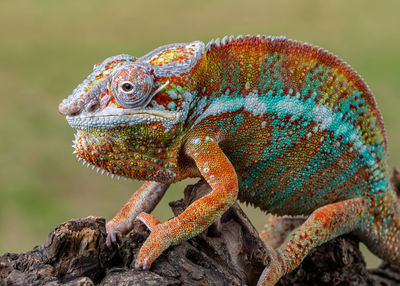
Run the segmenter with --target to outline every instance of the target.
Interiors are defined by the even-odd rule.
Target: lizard
[[[168,248],[195,236],[205,230],[237,200],[247,202],[269,214],[266,226],[260,235],[270,252],[271,262],[261,274],[258,285],[273,285],[284,275],[296,268],[312,248],[345,233],[354,232],[373,253],[387,261],[400,264],[400,227],[399,202],[388,177],[387,142],[383,120],[372,92],[362,78],[345,62],[331,53],[316,46],[285,38],[286,37],[250,36],[227,37],[211,41],[206,45],[201,41],[171,44],[159,47],[139,58],[124,54],[108,58],[93,67],[93,71],[59,106],[59,111],[76,131],[73,147],[78,158],[108,174],[145,181],[124,206],[106,225],[107,235],[106,243],[110,248],[124,235],[131,231],[135,220],[141,220],[151,231],[137,255],[135,265],[136,269],[149,269],[154,261]],[[171,184],[189,177],[204,177],[212,191],[191,204],[183,213],[162,223],[150,214]]]

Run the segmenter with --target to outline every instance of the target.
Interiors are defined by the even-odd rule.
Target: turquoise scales
[[[302,83],[297,79],[288,79],[286,74],[292,67],[286,63],[293,54],[275,54],[268,56],[263,61],[259,73],[251,74],[259,79],[242,82],[241,62],[225,60],[218,76],[209,80],[218,82],[218,88],[211,90],[204,89],[197,97],[195,108],[188,125],[193,128],[201,122],[220,132],[224,138],[230,138],[221,143],[221,147],[237,170],[240,188],[239,199],[253,204],[271,212],[292,215],[309,214],[316,208],[331,202],[360,196],[371,191],[383,195],[389,187],[387,175],[387,157],[385,136],[382,120],[372,95],[365,83],[345,64],[329,53],[318,49],[322,62],[301,55],[304,47],[298,46],[298,61],[305,60],[303,66],[310,66]],[[226,55],[232,54],[237,47],[228,46],[219,49],[219,53]],[[339,68],[346,71],[349,78],[337,74]],[[332,60],[335,65],[329,66],[325,64]],[[232,65],[240,68],[232,70]],[[257,141],[252,146],[247,143]],[[315,48],[308,52],[317,52]],[[371,140],[372,137],[380,140]]]
[[[141,219],[152,231],[137,257],[136,267],[146,269],[168,247],[194,236],[206,228],[238,198],[276,215],[293,215],[302,217],[292,224],[287,217],[271,215],[261,236],[271,250],[272,261],[261,277],[260,284],[273,285],[281,276],[295,268],[312,248],[343,233],[356,231],[369,248],[386,260],[399,263],[399,225],[398,202],[388,180],[387,149],[383,121],[372,94],[362,79],[344,62],[322,49],[283,38],[253,37],[226,38],[209,43],[206,48],[202,42],[163,46],[140,58],[123,55],[110,58],[95,67],[93,73],[60,106],[60,110],[78,132],[75,146],[78,157],[113,174],[147,181],[132,197],[125,206],[107,225],[108,236],[107,244],[111,245],[119,236],[129,232],[135,219]],[[211,193],[195,202],[181,215],[163,223],[147,213],[153,209],[171,183],[190,177],[203,176],[213,189]]]

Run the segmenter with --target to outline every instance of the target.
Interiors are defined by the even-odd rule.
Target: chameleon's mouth
[[[157,121],[163,123],[166,128],[168,129],[180,121],[182,116],[181,112],[176,112],[157,110],[147,110],[143,109],[141,110],[135,110],[133,113],[132,110],[125,110],[116,115],[108,114],[98,114],[95,116],[84,113],[77,115],[67,115],[66,118],[71,127],[78,130],[91,127],[92,128],[107,129],[137,125],[137,124],[153,122]]]

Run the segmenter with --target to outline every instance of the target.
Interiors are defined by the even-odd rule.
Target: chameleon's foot
[[[153,261],[161,255],[163,251],[167,249],[171,244],[171,234],[166,230],[168,229],[167,224],[169,222],[162,223],[152,215],[146,213],[142,213],[136,218],[141,221],[150,229],[151,233],[142,246],[136,259],[135,268],[145,270],[149,269]]]
[[[117,224],[112,221],[109,221],[106,225],[107,236],[106,241],[106,245],[108,248],[112,248],[114,244],[117,244],[120,240],[124,233],[123,228],[120,224]]]

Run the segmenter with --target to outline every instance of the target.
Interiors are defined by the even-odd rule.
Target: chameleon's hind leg
[[[270,247],[274,249],[281,245],[292,230],[299,226],[305,221],[306,217],[300,216],[293,217],[291,216],[277,216],[272,214],[268,214],[266,223],[263,230],[260,234],[261,239]]]
[[[386,197],[381,201],[372,202],[372,205],[367,209],[375,211],[366,216],[366,221],[356,233],[364,244],[376,255],[386,261],[400,265],[400,203],[395,194],[389,191]]]
[[[269,247],[271,254],[271,264],[263,272],[257,285],[266,285],[270,286],[275,284],[281,277],[295,269],[307,255],[311,249],[328,241],[340,235],[351,231],[359,226],[366,212],[365,203],[362,198],[357,198],[331,204],[322,207],[314,211],[301,226],[293,231],[278,249],[273,250]]]

